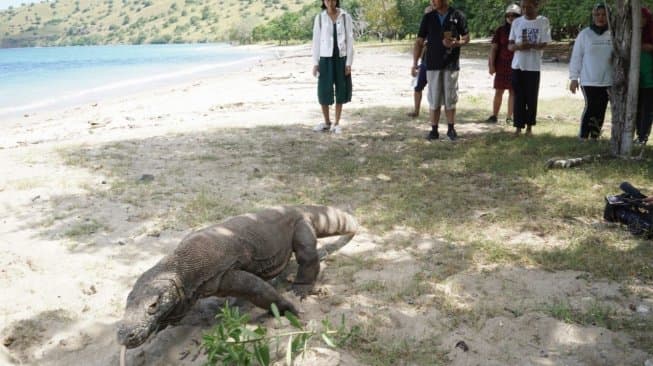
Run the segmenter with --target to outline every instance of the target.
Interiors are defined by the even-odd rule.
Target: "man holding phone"
[[[430,113],[431,130],[427,137],[428,140],[435,140],[439,138],[438,126],[440,118],[441,106],[444,106],[448,126],[447,137],[453,141],[458,137],[454,127],[455,121],[456,104],[458,100],[458,80],[460,47],[469,43],[470,38],[466,18],[462,12],[448,5],[448,0],[431,0],[434,11],[423,15],[413,51],[413,65],[411,71],[414,76],[418,69],[418,63],[426,40],[429,46],[426,52],[428,97]]]

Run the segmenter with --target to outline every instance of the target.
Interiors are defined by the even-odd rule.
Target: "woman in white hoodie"
[[[611,63],[612,51],[612,40],[611,33],[608,27],[607,10],[605,4],[597,4],[592,11],[592,24],[580,32],[575,41],[569,66],[570,90],[574,94],[580,86],[585,99],[585,107],[582,117],[579,137],[582,141],[589,138],[597,139],[600,135],[609,98],[608,90],[612,83],[613,68]]]
[[[351,75],[351,66],[353,62],[353,24],[351,16],[340,7],[340,0],[322,0],[322,10],[315,18],[314,22],[312,47],[313,65],[313,75],[318,77],[318,99],[323,113],[324,121],[316,126],[313,130],[326,132],[341,133],[339,125],[343,104],[351,101],[352,92]],[[335,123],[331,122],[329,114],[329,106],[334,104],[334,85],[335,87]]]

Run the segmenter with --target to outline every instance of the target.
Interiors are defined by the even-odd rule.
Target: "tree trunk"
[[[637,104],[639,84],[639,69],[641,46],[641,5],[639,0],[617,0],[610,17],[614,51],[613,62],[614,73],[611,94],[612,126],[612,154],[621,157],[627,157],[631,156],[634,123],[637,115]]]

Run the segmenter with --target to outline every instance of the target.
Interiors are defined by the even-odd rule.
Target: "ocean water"
[[[87,101],[104,97],[131,93],[155,86],[161,86],[201,75],[214,76],[233,68],[249,63],[266,55],[262,53],[234,47],[224,44],[184,44],[182,45],[123,45],[0,49],[0,118],[32,111],[73,105]]]

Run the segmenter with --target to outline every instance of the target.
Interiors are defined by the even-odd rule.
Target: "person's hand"
[[[496,69],[494,65],[492,64],[490,64],[489,67],[489,73],[490,75],[494,75],[496,73]]]
[[[312,73],[314,77],[318,77],[317,76],[319,72],[319,65],[314,65],[313,68]]]
[[[650,196],[644,199],[643,200],[644,203],[647,204],[653,204],[653,196]]]
[[[578,89],[579,85],[578,80],[571,80],[570,84],[569,85],[569,90],[573,93],[571,94],[575,94]]]
[[[419,67],[417,66],[412,66],[411,69],[411,75],[412,77],[416,77],[418,75]]]
[[[443,45],[447,48],[453,48],[454,46],[454,40],[453,40],[449,38],[443,38]]]
[[[350,75],[351,73],[351,66],[345,66],[345,75]]]

